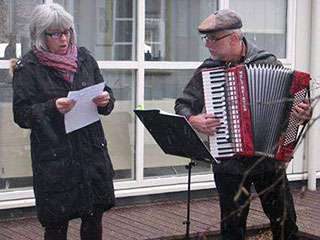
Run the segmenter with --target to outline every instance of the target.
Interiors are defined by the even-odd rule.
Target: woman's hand
[[[62,114],[64,114],[68,112],[73,108],[76,103],[76,101],[75,100],[71,100],[67,98],[58,98],[55,103],[56,106],[58,111]]]
[[[108,92],[106,91],[103,92],[92,100],[98,107],[104,107],[109,103],[110,97]]]

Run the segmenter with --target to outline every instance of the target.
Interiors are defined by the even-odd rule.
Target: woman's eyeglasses
[[[72,33],[72,29],[68,29],[62,32],[56,32],[48,33],[50,32],[45,32],[45,35],[52,37],[53,39],[57,39],[61,37],[62,35],[66,35],[64,36],[69,37]]]

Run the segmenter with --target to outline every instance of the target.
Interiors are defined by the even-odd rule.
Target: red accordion
[[[210,149],[213,156],[221,160],[238,156],[264,156],[276,159],[282,161],[290,161],[296,144],[296,139],[298,131],[297,120],[292,114],[293,106],[303,101],[307,94],[310,78],[308,73],[297,71],[282,67],[264,66],[252,66],[248,67],[242,65],[230,68],[221,67],[202,70],[202,75],[204,96],[206,112],[214,114],[222,122],[221,126],[216,127],[217,131],[215,135],[209,137]]]

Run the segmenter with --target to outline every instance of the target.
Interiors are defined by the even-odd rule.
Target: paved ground
[[[182,239],[186,231],[185,227],[182,223],[186,220],[186,201],[183,200],[179,201],[168,201],[156,203],[117,207],[104,214],[103,222],[104,240],[109,239],[115,240],[140,239]],[[220,215],[217,196],[208,198],[194,199],[191,202],[191,216],[190,235],[195,239],[218,239]],[[294,199],[295,200],[299,227],[302,235],[308,237],[302,239],[320,239],[320,189],[314,192],[308,191],[303,193],[298,189],[293,189]],[[35,217],[30,217],[25,219],[5,221],[0,221],[0,240],[16,240],[43,239],[43,230]],[[248,231],[249,233],[255,230],[268,227],[268,220],[262,211],[259,200],[254,200],[250,206],[250,212],[248,220]],[[70,222],[68,237],[69,240],[73,240],[80,239],[79,235],[80,221],[77,219]],[[248,239],[270,239],[270,233],[266,233],[248,237]],[[207,238],[208,233],[213,237]]]

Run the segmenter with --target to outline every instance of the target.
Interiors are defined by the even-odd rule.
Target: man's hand
[[[104,91],[92,100],[98,107],[103,107],[107,105],[109,103],[110,99],[109,93],[106,91]]]
[[[300,103],[295,106],[293,112],[294,117],[295,117],[299,120],[298,124],[300,125],[304,123],[305,121],[310,119],[312,115],[312,109],[310,103],[308,99],[304,99],[303,102]]]
[[[194,115],[189,117],[189,121],[193,128],[200,132],[208,135],[212,135],[216,133],[216,127],[220,125],[222,125],[221,124],[220,120],[215,117],[215,115],[211,114],[200,114],[198,115]]]
[[[64,114],[68,112],[73,108],[76,103],[76,101],[75,100],[71,100],[67,98],[58,98],[55,103],[56,106],[58,111],[62,114]]]

